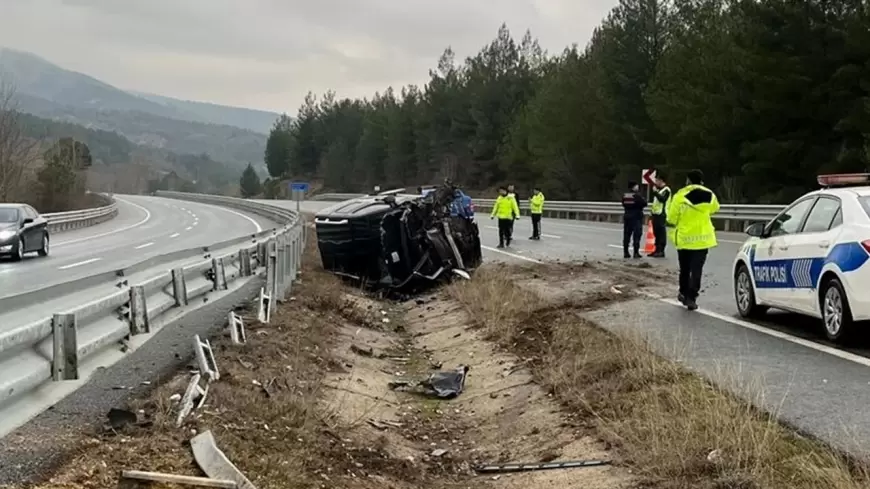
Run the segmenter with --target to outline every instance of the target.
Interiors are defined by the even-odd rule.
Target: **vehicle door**
[[[759,242],[749,256],[757,295],[762,302],[781,308],[792,310],[789,301],[793,287],[791,276],[791,269],[794,251],[791,246],[792,242],[801,229],[805,220],[817,197],[814,195],[800,198],[784,210],[766,226]]]
[[[32,251],[38,248],[40,245],[37,235],[41,234],[39,230],[39,223],[37,222],[38,214],[32,207],[24,205],[21,209],[23,216],[22,222],[26,222],[21,229],[21,236],[24,243],[24,247],[25,251]]]
[[[809,315],[820,316],[817,289],[817,284],[826,259],[832,248],[836,244],[843,229],[841,201],[835,196],[821,195],[811,209],[799,233],[791,237],[789,253],[793,260],[790,273],[790,280],[793,285],[790,295],[790,303],[801,312]]]

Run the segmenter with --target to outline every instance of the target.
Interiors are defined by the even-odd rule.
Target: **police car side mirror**
[[[766,223],[755,223],[750,225],[745,229],[745,233],[753,237],[762,237],[765,229]]]

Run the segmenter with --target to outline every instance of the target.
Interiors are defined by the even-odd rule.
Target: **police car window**
[[[815,200],[814,198],[809,198],[796,203],[781,214],[768,226],[768,230],[766,234],[769,236],[779,236],[797,233],[806,214]]]
[[[837,212],[832,221],[830,228],[832,229],[837,227],[843,224],[842,209],[843,208],[839,208]]]
[[[810,212],[804,225],[803,232],[808,233],[828,231],[832,226],[833,221],[840,209],[840,202],[836,199],[822,197],[818,199]]]

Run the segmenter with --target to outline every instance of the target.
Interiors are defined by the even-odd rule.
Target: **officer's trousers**
[[[499,246],[502,247],[506,244],[509,246],[512,238],[512,233],[513,229],[514,219],[498,219],[499,242]]]
[[[531,214],[532,230],[532,238],[540,238],[541,228],[541,222],[542,214],[534,213]]]
[[[706,248],[701,250],[678,250],[679,270],[679,293],[689,301],[694,301],[698,298],[701,287],[701,281],[704,267],[708,253]]]
[[[629,218],[625,217],[624,222],[623,245],[624,253],[627,257],[629,253],[629,241],[632,244],[634,253],[638,254],[639,252],[641,236],[643,232],[643,218]]]
[[[667,238],[666,217],[664,213],[656,215],[652,215],[653,231],[655,239],[655,254],[663,254],[666,248]]]

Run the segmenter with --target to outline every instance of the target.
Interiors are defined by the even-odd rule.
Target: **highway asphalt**
[[[870,456],[870,378],[870,334],[864,335],[846,348],[831,344],[825,340],[818,320],[772,311],[761,321],[744,321],[736,314],[731,281],[733,259],[746,236],[740,233],[718,233],[719,246],[711,251],[705,269],[700,308],[697,312],[689,312],[677,302],[676,252],[669,246],[666,259],[622,259],[622,224],[544,218],[541,241],[530,241],[531,223],[526,216],[515,224],[515,239],[510,248],[497,250],[497,227],[488,215],[478,214],[477,219],[481,231],[485,257],[487,261],[529,262],[583,260],[634,264],[648,263],[650,268],[672,278],[646,291],[652,295],[621,303],[587,314],[588,318],[607,329],[647,337],[660,354],[673,359],[742,397],[798,429],[856,456]],[[302,209],[315,212],[333,203],[306,202]]]
[[[248,215],[235,210],[204,204],[156,197],[116,195],[120,213],[113,219],[95,226],[51,235],[50,256],[43,258],[30,254],[22,262],[0,261],[0,298],[19,294],[102,272],[120,269],[151,257],[179,250],[204,246],[271,228],[277,225],[257,215]]]

